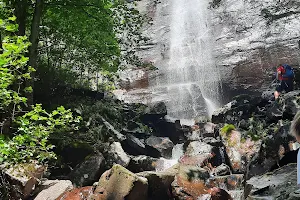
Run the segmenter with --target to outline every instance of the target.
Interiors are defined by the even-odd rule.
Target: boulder
[[[224,145],[220,139],[219,138],[217,139],[213,137],[205,137],[207,138],[203,138],[202,141],[203,142],[208,144],[214,147],[220,147],[224,146]]]
[[[257,155],[260,150],[261,144],[261,140],[259,140],[255,141],[250,138],[244,139],[242,134],[240,131],[232,130],[227,133],[222,133],[221,135],[224,145],[226,149],[226,157],[228,156],[233,173],[242,173],[246,172],[248,164],[252,159],[253,157]]]
[[[162,172],[177,165],[178,164],[178,160],[176,159],[169,159],[161,158],[159,159],[158,159],[156,163],[155,170],[158,172]]]
[[[168,121],[164,118],[160,118],[155,120],[150,120],[147,118],[143,117],[142,120],[143,122],[153,129],[153,135],[159,137],[166,137],[170,138],[172,142],[177,143],[182,140],[184,139],[184,135],[189,132],[192,130],[190,128],[182,127],[180,123],[180,120],[175,120],[175,122]]]
[[[170,158],[172,157],[172,150],[174,146],[173,142],[168,138],[166,137],[159,137],[151,136],[146,140],[147,154],[148,155],[155,157],[159,157]]]
[[[290,122],[288,121],[284,121],[280,120],[277,124],[270,126],[270,131],[272,131],[270,135],[268,135],[261,140],[260,139],[261,145],[259,146],[259,150],[255,150],[255,156],[249,161],[248,178],[265,173],[275,168],[280,161],[283,156],[292,150],[289,144],[295,140],[295,138],[289,134]],[[283,160],[282,166],[284,162]]]
[[[144,171],[155,171],[157,160],[158,162],[158,159],[143,155],[139,155],[141,156],[132,156],[130,161],[127,167],[131,172],[136,173]]]
[[[172,193],[176,200],[191,200],[196,199],[201,196],[207,194],[208,194],[208,189],[209,189],[205,184],[206,182],[209,178],[209,172],[206,170],[202,168],[193,166],[188,166],[180,165],[179,167],[179,171],[176,175],[174,180],[172,184],[171,183],[172,189]]]
[[[75,188],[69,191],[67,191],[61,195],[56,199],[54,200],[88,200],[92,197],[94,189],[92,186],[88,186],[80,188]],[[44,198],[43,200],[45,200]]]
[[[139,155],[146,155],[147,153],[146,147],[144,142],[140,139],[139,139],[131,134],[127,134],[126,137],[126,139],[121,142],[123,148],[128,154],[136,156]]]
[[[203,129],[200,129],[200,130],[202,133],[203,137],[214,137],[215,135],[215,131],[216,125],[214,123],[208,122],[203,125]]]
[[[7,180],[10,185],[10,188],[12,188],[11,193],[10,195],[16,199],[24,199],[28,198],[37,186],[40,180],[44,174],[47,168],[46,166],[40,165],[36,163],[21,163],[23,164],[19,164],[3,169],[5,179]]]
[[[212,116],[212,122],[216,124],[219,123],[223,123],[236,124],[242,119],[248,119],[255,110],[257,105],[260,103],[260,98],[254,97],[255,96],[244,95],[240,95],[233,98],[233,101],[230,102],[221,108],[215,111],[214,112]]]
[[[129,164],[130,160],[130,158],[123,149],[120,143],[118,142],[114,142],[109,146],[109,150],[107,151],[107,155],[105,155],[106,165],[108,166],[112,166],[115,164],[119,164],[125,167]]]
[[[187,165],[191,165],[198,166],[202,167],[207,166],[211,168],[213,167],[217,167],[223,163],[230,165],[230,162],[227,154],[226,153],[225,148],[220,140],[217,140],[213,138],[204,138],[203,141],[208,141],[215,146],[199,141],[194,141],[189,144],[184,155],[179,160],[180,163]]]
[[[71,181],[67,180],[47,180],[43,182],[42,182],[38,189],[42,191],[38,193],[38,195],[33,199],[36,200],[57,200],[55,199],[64,200],[58,197],[62,195],[62,194],[74,188]]]
[[[188,156],[194,156],[212,152],[213,146],[210,145],[200,141],[193,141],[191,142],[190,142],[186,149],[185,155],[186,154]]]
[[[201,167],[206,166],[209,161],[212,157],[212,154],[210,153],[203,153],[198,155],[192,156],[185,155],[179,159],[179,163],[183,164],[184,165],[198,166]]]
[[[201,138],[204,137],[214,137],[215,135],[216,124],[209,122],[198,122],[200,123],[196,123],[196,125],[192,126],[193,132],[195,132],[191,135],[193,135],[190,140],[197,140],[196,136],[199,135],[197,136]],[[195,139],[191,139],[194,137],[195,137]]]
[[[273,121],[279,121],[277,120],[282,119],[284,114],[283,103],[280,103],[274,102],[271,106],[267,107],[266,114],[268,120],[272,122]]]
[[[266,114],[269,120],[271,121],[275,121],[281,119],[285,119],[292,120],[295,115],[300,108],[300,101],[299,103],[300,95],[300,90],[295,90],[282,95],[281,96],[279,102],[274,102],[267,110]]]
[[[220,176],[228,175],[231,174],[231,170],[229,166],[223,163],[212,170],[213,174],[213,175]]]
[[[176,172],[175,170],[167,170],[163,172],[152,172],[150,171],[138,173],[137,175],[143,177],[147,178],[149,186],[148,193],[149,198],[155,200],[170,200],[172,199],[171,190],[170,192],[171,184],[174,180],[174,179]]]
[[[274,90],[267,90],[263,92],[261,96],[261,99],[266,102],[268,102],[274,100]]]
[[[224,189],[232,198],[234,200],[244,200],[244,175],[242,174],[230,174],[232,175],[220,176],[216,176],[212,177],[208,180],[206,184],[207,186],[212,188],[215,187]]]
[[[275,199],[290,200],[294,200],[299,199],[299,194],[296,194],[295,191],[298,190],[297,181],[297,164],[289,164],[271,173],[270,172],[266,174],[259,176],[252,177],[251,179],[246,182],[246,195],[247,199],[255,200],[262,199]]]
[[[149,105],[148,106],[145,111],[146,114],[149,115],[154,115],[160,117],[158,118],[163,117],[166,115],[167,115],[167,108],[164,102],[156,102],[154,103],[153,103]]]
[[[70,173],[69,178],[75,186],[80,187],[84,186],[91,185],[100,178],[101,174],[106,170],[104,168],[105,160],[102,154],[98,153],[99,154],[92,155],[86,158],[84,162],[74,168],[72,172]]]
[[[107,171],[102,175],[94,192],[94,195],[92,195],[91,200],[121,200],[125,199],[130,200],[147,200],[148,188],[148,182],[146,178],[138,176],[134,174],[120,165],[114,165],[111,169]]]
[[[294,116],[295,116],[297,112],[300,108],[300,90],[296,90],[288,93],[284,94],[283,98],[284,100],[284,104],[283,108],[284,112],[284,117],[288,119],[292,120]]]
[[[209,200],[214,199],[226,199],[226,200],[234,198],[234,200],[242,200],[243,192],[243,186],[244,176],[241,174],[235,174],[223,176],[210,176],[208,171],[206,169],[194,166],[185,166],[187,165],[179,165],[179,170],[175,177],[174,181],[172,184],[172,189],[173,195],[176,200],[191,199],[205,199]]]

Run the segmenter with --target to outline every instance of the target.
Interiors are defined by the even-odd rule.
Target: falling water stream
[[[172,157],[171,159],[167,159],[161,158],[160,159],[158,162],[156,169],[156,171],[163,171],[177,164],[179,159],[184,155],[183,146],[185,144],[177,144],[173,147],[172,152]]]
[[[216,67],[213,55],[213,34],[210,28],[210,13],[208,9],[209,5],[209,0],[172,0],[170,8],[171,17],[170,24],[170,31],[169,52],[168,61],[166,65],[159,68],[162,75],[152,83],[152,88],[155,94],[159,94],[165,97],[169,116],[179,119],[192,119],[198,116],[210,116],[215,109],[219,107],[221,90],[219,73]]]

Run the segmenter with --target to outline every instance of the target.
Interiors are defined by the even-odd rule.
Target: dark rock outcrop
[[[130,158],[123,149],[120,143],[118,142],[113,142],[109,147],[108,151],[107,152],[104,156],[106,161],[106,165],[109,167],[114,165],[115,164],[119,164],[125,167],[129,164],[130,160]]]
[[[136,137],[131,134],[127,134],[126,137],[126,139],[121,142],[123,148],[128,154],[136,156],[139,155],[147,155],[147,151],[146,146],[143,140],[142,138],[142,140]]]
[[[76,187],[80,186],[81,187],[91,185],[100,178],[101,174],[106,170],[104,168],[105,160],[102,154],[98,153],[99,154],[92,155],[86,158],[84,162],[74,168],[72,172],[70,173],[69,178]]]
[[[247,95],[240,95],[235,97],[234,97],[233,101],[227,104],[223,107],[215,111],[212,116],[212,122],[216,124],[221,123],[236,123],[241,120],[244,119],[248,119],[255,110],[257,105],[260,101],[260,99],[256,97],[254,97]]]
[[[246,196],[248,196],[248,199],[258,200],[259,199],[267,199],[290,200],[295,200],[300,198],[299,194],[293,193],[298,189],[297,182],[297,168],[296,164],[290,164],[279,169],[271,173],[265,174],[261,176],[256,177],[252,177],[251,179],[247,181],[246,192]]]
[[[172,199],[171,188],[171,184],[174,180],[174,179],[176,172],[174,171],[168,170],[164,172],[143,172],[136,174],[139,176],[141,176],[147,178],[149,186],[148,193],[149,198],[153,200],[170,200]]]
[[[146,171],[155,171],[156,167],[156,164],[158,160],[157,158],[153,158],[148,156],[142,155],[138,156],[135,156],[131,157],[131,159],[127,167],[131,172],[136,173]]]
[[[174,145],[172,141],[169,138],[165,137],[158,137],[152,136],[148,138],[147,138],[146,142],[147,154],[153,157],[158,157],[171,158],[172,156],[172,150]]]

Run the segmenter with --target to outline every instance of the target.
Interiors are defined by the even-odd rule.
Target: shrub
[[[56,132],[69,132],[78,128],[77,125],[81,118],[79,117],[73,117],[71,110],[66,110],[63,106],[59,107],[55,110],[50,113],[44,110],[40,104],[36,104],[38,105],[33,106],[31,111],[19,117],[15,121],[17,130],[12,138],[4,137],[0,137],[0,163],[5,162],[9,164],[31,162],[35,160],[41,163],[45,163],[51,159],[55,159],[56,157],[52,150],[55,145],[49,144],[48,139],[51,133]]]

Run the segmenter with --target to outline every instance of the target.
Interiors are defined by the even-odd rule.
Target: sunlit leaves
[[[18,129],[16,135],[10,140],[0,136],[0,157],[3,158],[0,162],[7,162],[11,164],[23,162],[29,162],[34,160],[43,163],[48,161],[56,157],[52,150],[55,146],[49,143],[48,139],[51,133],[56,132],[62,132],[69,131],[77,129],[77,124],[82,119],[79,117],[74,117],[71,111],[66,109],[62,106],[53,111],[49,113],[44,110],[40,104],[36,104],[38,105],[33,106],[32,110],[22,116],[17,118],[16,122],[18,125]]]

